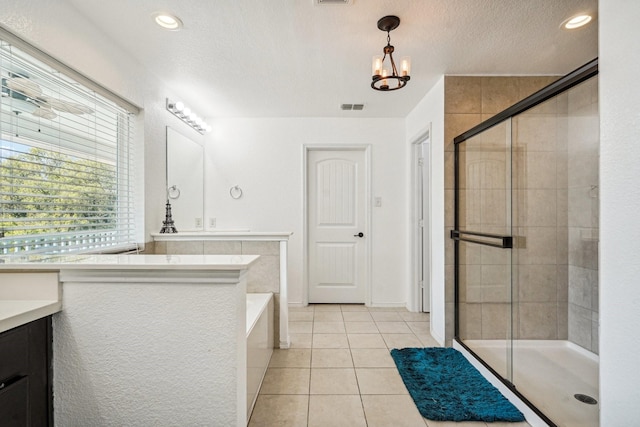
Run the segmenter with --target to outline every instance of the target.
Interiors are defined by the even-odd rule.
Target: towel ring
[[[167,193],[168,198],[173,199],[178,199],[180,196],[180,191],[177,187],[177,185],[173,185],[169,187],[168,186]]]
[[[243,196],[243,192],[241,188],[237,185],[231,187],[229,192],[231,197],[234,199],[239,199]]]

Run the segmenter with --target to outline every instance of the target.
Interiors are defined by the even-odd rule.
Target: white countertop
[[[192,231],[173,233],[152,233],[151,235],[154,241],[168,241],[191,240],[252,240],[275,241],[288,240],[294,232],[265,232],[228,230],[226,231]]]
[[[0,257],[0,270],[118,270],[242,270],[246,269],[260,257],[256,255],[134,255],[69,255],[61,256],[45,255]]]
[[[3,332],[38,319],[44,317],[51,315],[61,310],[62,303],[58,300],[0,300],[0,332]]]

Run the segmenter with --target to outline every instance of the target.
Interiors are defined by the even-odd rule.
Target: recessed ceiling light
[[[157,12],[152,15],[156,23],[163,28],[169,30],[174,31],[178,31],[183,27],[183,23],[179,18],[172,14],[165,12]]]
[[[571,30],[572,29],[576,29],[581,27],[587,24],[593,20],[592,16],[587,14],[581,14],[572,17],[562,23],[562,28]]]

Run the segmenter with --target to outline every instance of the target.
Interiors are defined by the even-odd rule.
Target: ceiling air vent
[[[341,110],[363,110],[364,106],[364,104],[341,104]]]
[[[313,0],[314,5],[345,5],[349,4],[353,1],[351,0]]]

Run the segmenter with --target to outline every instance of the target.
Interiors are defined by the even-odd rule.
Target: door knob
[[[354,234],[354,237],[358,237],[362,238],[364,235],[364,233],[362,232],[357,233],[359,234]]]

